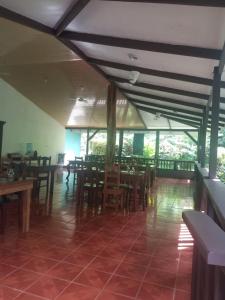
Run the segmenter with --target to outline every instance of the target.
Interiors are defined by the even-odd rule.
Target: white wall
[[[37,150],[39,155],[43,155],[52,156],[52,162],[55,163],[57,159],[57,153],[64,153],[65,139],[65,128],[54,119],[9,85],[4,81],[0,79],[0,121],[6,121],[3,132],[3,145],[2,156],[4,156],[8,153],[19,152],[25,155],[26,149],[26,143],[33,143],[33,150]]]

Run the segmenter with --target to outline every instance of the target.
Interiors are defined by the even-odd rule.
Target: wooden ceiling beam
[[[162,4],[181,5],[199,6],[214,7],[225,7],[225,3],[224,0],[104,0],[104,1],[123,2],[131,2],[136,3],[134,2],[141,3],[147,3],[152,4],[150,3]]]
[[[90,1],[91,0],[75,0],[74,2],[65,13],[63,16],[56,25],[55,27],[56,35],[59,36],[66,28],[80,13],[87,5]]]
[[[170,103],[177,104],[183,106],[191,107],[199,109],[203,110],[202,109],[207,106],[205,105],[203,105],[189,102],[178,100],[168,98],[152,94],[136,91],[120,88],[121,91],[123,91],[123,93],[137,96],[149,98],[153,100],[157,100]]]
[[[35,21],[32,19],[19,14],[1,6],[0,7],[0,17],[2,17],[9,20],[17,23],[45,33],[53,35],[55,31],[51,28],[39,22]]]
[[[141,87],[147,89],[160,91],[184,96],[191,97],[208,101],[209,95],[200,93],[187,91],[163,86],[155,85],[149,83],[141,82],[137,82],[132,86]],[[124,78],[108,75],[108,77],[111,80],[121,83],[129,83],[129,80]]]
[[[210,59],[216,60],[220,60],[221,55],[223,50],[217,49],[197,47],[183,45],[179,45],[147,41],[138,40],[125,38],[108,36],[95,34],[71,31],[64,31],[61,35],[62,38],[71,40],[75,41],[84,42],[103,45],[115,47],[119,47],[147,51],[156,52],[186,56]]]
[[[141,73],[142,74],[148,75],[165,78],[194,83],[203,85],[212,86],[214,80],[207,78],[194,76],[177,73],[158,70],[141,67],[134,65],[129,65],[116,62],[108,61],[103,60],[90,57],[88,59],[89,63],[116,69],[120,70],[129,71],[137,71]],[[225,87],[225,81],[221,82],[221,87]]]
[[[164,114],[159,115],[164,118],[167,118],[174,121],[187,125],[198,128],[200,125],[200,124],[195,122],[189,121],[184,120],[179,118],[174,117]],[[137,109],[143,111],[154,114],[154,113],[151,109],[147,109],[144,107],[140,106],[136,106]]]
[[[160,115],[165,118],[167,118],[173,121],[175,121],[183,124],[188,125],[192,127],[196,128],[200,127],[200,124],[198,123],[189,121],[183,120],[179,118],[169,116],[165,114]]]
[[[134,104],[137,103],[145,105],[150,108],[150,106],[154,108],[159,108],[167,110],[169,110],[175,113],[178,112],[183,113],[189,115],[195,116],[202,117],[202,114],[203,113],[190,110],[178,108],[177,107],[173,107],[156,103],[153,103],[149,101],[145,101],[133,99],[128,97],[128,100],[132,103]]]
[[[179,114],[177,111],[177,113],[173,112],[168,112],[167,110],[167,112],[161,109],[155,108],[150,108],[152,112],[152,113],[156,114],[158,113],[163,114],[167,114],[168,116],[177,117],[178,117],[185,120],[190,121],[196,122],[199,123],[201,122],[201,118],[192,116]],[[138,106],[136,105],[135,105],[136,107]]]
[[[224,44],[220,60],[219,65],[219,72],[221,76],[224,70],[225,64],[225,42]]]

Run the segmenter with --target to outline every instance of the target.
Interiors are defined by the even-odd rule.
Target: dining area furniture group
[[[67,186],[72,172],[73,175],[73,182],[74,196],[77,206],[82,207],[85,205],[99,209],[103,214],[106,209],[125,210],[129,211],[141,209],[145,210],[148,200],[148,196],[153,186],[155,178],[155,166],[151,163],[147,163],[139,158],[124,158],[119,161],[115,158],[115,162],[109,166],[104,160],[104,156],[90,156],[84,158],[82,157],[76,157],[68,163],[67,168],[68,173],[66,179]],[[14,156],[9,155],[8,160],[2,160],[0,171],[0,232],[4,234],[7,223],[7,217],[9,204],[13,202],[17,205],[18,211],[18,224],[23,232],[29,231],[30,219],[32,215],[42,215],[51,216],[53,205],[53,196],[56,170],[59,166],[51,163],[51,157],[45,156],[26,157]]]

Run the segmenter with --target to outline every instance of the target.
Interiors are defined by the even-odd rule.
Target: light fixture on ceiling
[[[77,98],[77,101],[82,102],[83,102],[87,103],[88,101],[88,100],[82,97]]]
[[[136,71],[132,71],[131,70],[130,74],[129,78],[130,76],[129,82],[131,85],[135,84],[137,81],[140,75],[140,72]]]
[[[155,114],[155,118],[153,119],[157,120],[160,119],[161,115],[162,114],[158,112]]]
[[[138,58],[135,54],[131,53],[128,53],[128,56],[131,61],[135,61],[139,59]]]

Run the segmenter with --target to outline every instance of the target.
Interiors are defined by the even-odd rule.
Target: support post
[[[209,164],[209,178],[212,179],[216,178],[217,168],[217,152],[218,140],[219,120],[220,100],[220,90],[221,76],[219,72],[219,68],[215,66],[214,71],[213,89],[212,92],[212,113],[211,132],[210,143]]]
[[[1,166],[1,161],[2,147],[3,141],[2,143],[3,139],[3,127],[5,123],[6,122],[0,121],[0,168]]]
[[[119,131],[119,150],[118,151],[119,161],[121,161],[122,154],[123,144],[123,140],[124,132],[121,128]]]
[[[107,139],[106,158],[106,162],[109,167],[112,166],[114,159],[115,152],[116,138],[116,88],[115,84],[111,82],[109,86],[108,85],[107,105]]]
[[[88,127],[87,132],[87,136],[86,149],[86,155],[88,155],[89,151],[89,144],[90,134],[90,130]]]
[[[211,102],[209,99],[209,102],[206,108],[204,109],[203,114],[203,118],[201,132],[201,142],[200,147],[201,145],[200,158],[200,163],[202,168],[204,168],[206,163],[206,141],[207,129],[208,123],[209,107],[209,103]]]
[[[158,166],[159,151],[160,136],[160,132],[158,129],[156,132],[156,136],[155,151],[155,158],[157,166]]]
[[[201,142],[202,134],[202,125],[200,125],[198,132],[198,141],[197,148],[198,146],[197,151],[198,151],[197,155],[197,159],[200,164],[201,162],[201,148],[202,140]]]

